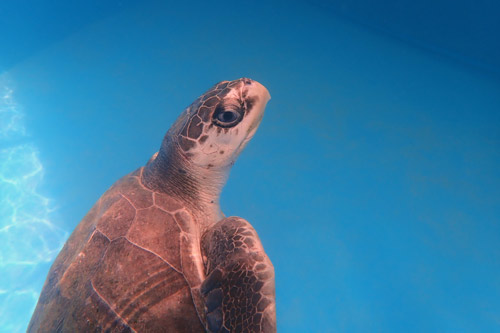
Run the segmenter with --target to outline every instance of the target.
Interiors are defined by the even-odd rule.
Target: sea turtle
[[[241,217],[224,217],[219,205],[220,192],[237,157],[256,131],[270,96],[266,88],[258,82],[245,78],[220,82],[194,101],[179,117],[166,134],[159,150],[145,166],[120,179],[101,197],[76,228],[64,246],[50,269],[27,332],[211,332],[271,332],[276,331],[274,277],[274,269],[253,227]]]

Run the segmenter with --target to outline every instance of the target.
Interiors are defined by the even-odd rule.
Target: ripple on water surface
[[[48,267],[57,254],[68,234],[51,222],[50,217],[54,203],[39,192],[38,188],[42,181],[44,171],[37,150],[24,125],[23,113],[13,98],[13,90],[8,87],[5,78],[0,77],[0,332],[21,332],[25,330],[34,308],[44,281]]]

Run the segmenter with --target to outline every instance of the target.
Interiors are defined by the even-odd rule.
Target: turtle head
[[[245,78],[236,80],[219,82],[184,110],[166,134],[159,151],[152,157],[143,170],[142,181],[145,186],[156,191],[168,193],[194,207],[204,216],[203,221],[217,221],[224,217],[220,209],[219,202],[220,193],[227,179],[230,168],[246,145],[254,135],[262,119],[265,107],[270,98],[269,91],[258,82]]]
[[[196,100],[182,113],[167,134],[169,145],[173,145],[188,162],[202,168],[209,169],[217,169],[231,167],[246,144],[254,135],[262,119],[265,107],[270,98],[270,94],[264,86],[257,82],[247,78],[242,78],[234,81],[224,81],[217,84]]]

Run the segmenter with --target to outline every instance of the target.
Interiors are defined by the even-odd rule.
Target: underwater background
[[[220,201],[226,215],[243,216],[254,225],[276,270],[277,319],[279,332],[500,332],[500,19],[500,3],[493,1],[373,1],[369,0],[309,1],[186,2],[117,0],[103,1],[7,1],[0,2],[0,243],[0,332],[24,332],[51,264],[69,234],[106,189],[119,178],[146,163],[179,113],[216,82],[248,76],[267,86],[272,96],[259,131],[235,164]]]

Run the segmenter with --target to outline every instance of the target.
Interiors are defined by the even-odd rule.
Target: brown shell
[[[202,319],[198,314],[201,302],[198,289],[202,278],[196,271],[191,259],[187,257],[183,268],[183,257],[191,254],[199,242],[194,232],[194,222],[178,201],[164,194],[153,192],[143,186],[140,180],[142,168],[115,183],[100,199],[77,227],[58,256],[49,273],[28,330],[44,332],[61,331],[67,332],[84,331],[88,332],[101,331],[122,332],[145,331],[150,332],[165,331],[166,327],[174,331],[199,332],[204,330]]]

